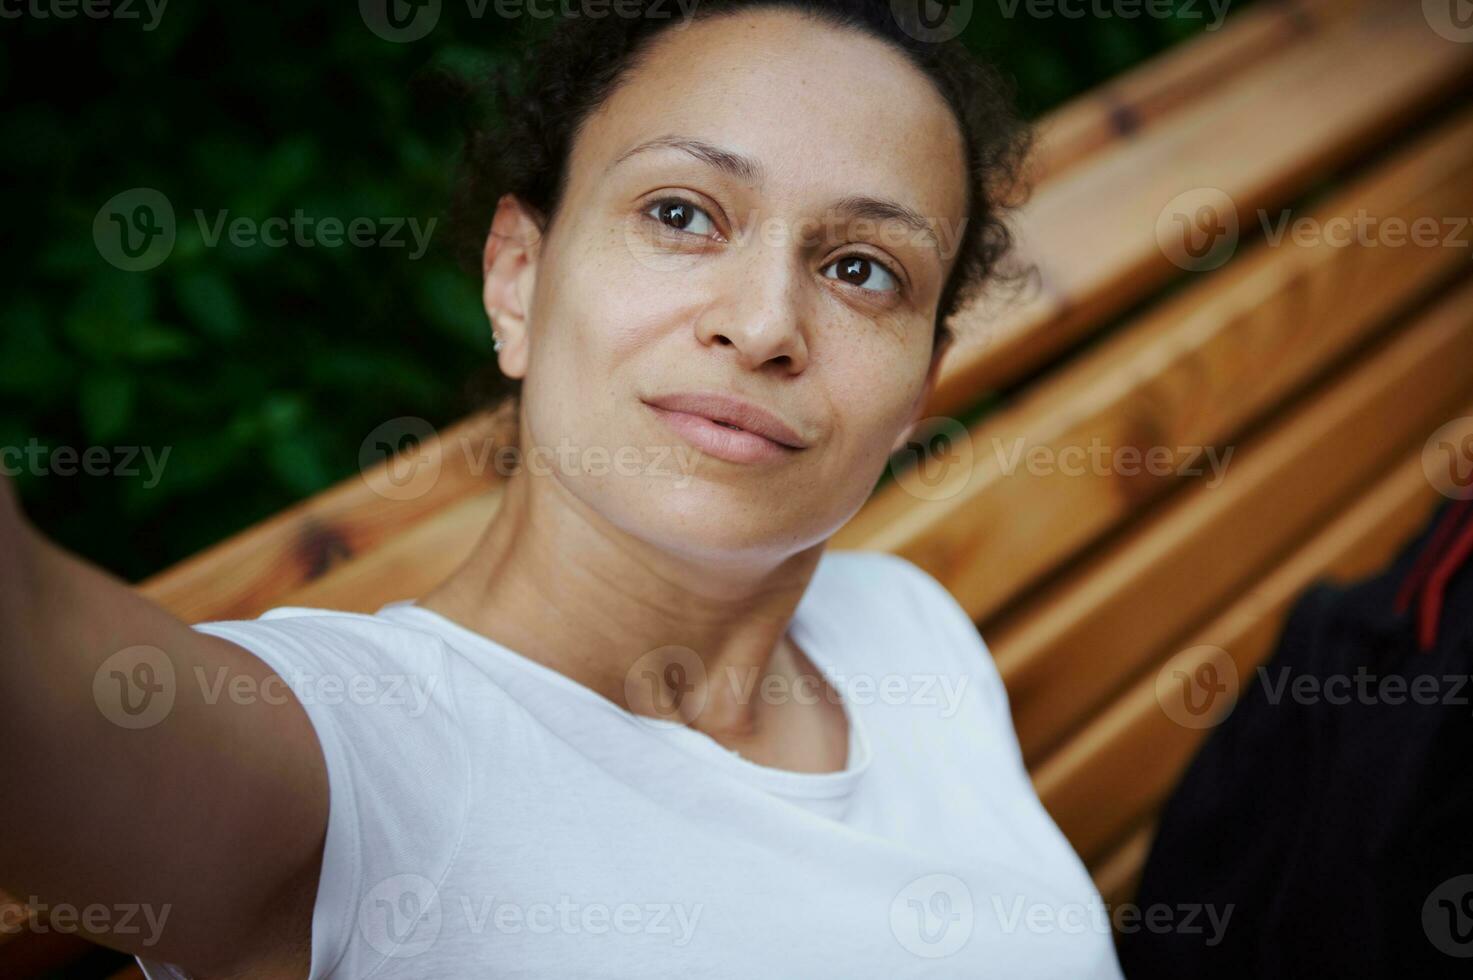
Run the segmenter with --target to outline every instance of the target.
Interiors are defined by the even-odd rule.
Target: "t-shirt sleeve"
[[[451,681],[451,663],[443,643],[434,636],[359,615],[279,608],[256,620],[198,624],[195,629],[236,642],[268,664],[283,680],[244,695],[271,699],[295,696],[304,707],[321,745],[329,786],[329,810],[321,871],[312,914],[310,980],[369,977],[386,959],[419,953],[439,921],[438,889],[456,853],[468,819],[469,759]],[[190,975],[175,965],[138,958],[149,980],[188,980]],[[243,696],[223,685],[217,696]]]

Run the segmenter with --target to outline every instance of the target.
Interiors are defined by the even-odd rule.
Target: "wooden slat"
[[[1367,336],[1392,314],[1467,265],[1467,248],[1301,245],[1286,237],[1276,248],[1261,242],[1215,274],[1180,292],[1028,392],[1015,404],[970,431],[971,465],[957,465],[950,477],[927,492],[950,494],[942,499],[918,499],[903,478],[882,489],[834,539],[836,547],[897,552],[935,575],[978,621],[986,618],[1036,580],[1179,481],[1177,475],[1122,474],[1116,466],[1070,473],[1061,468],[1029,470],[1026,453],[1039,446],[1055,460],[1072,448],[1181,447],[1220,445]],[[1382,219],[1443,218],[1473,213],[1473,112],[1465,111],[1315,209],[1310,216],[1320,222],[1367,213]],[[1008,471],[1016,446],[1026,454]]]
[[[1123,537],[1076,567],[985,632],[1011,694],[1014,719],[1027,761],[1034,764],[1115,694],[1155,651],[1210,613],[1385,469],[1408,442],[1437,428],[1473,382],[1473,290],[1469,284],[1415,329],[1397,332],[1307,404],[1237,449],[1219,486],[1200,480]]]
[[[1102,898],[1111,908],[1132,901],[1139,883],[1140,875],[1154,837],[1155,823],[1149,823],[1131,834],[1121,846],[1100,862],[1093,870],[1093,878]]]
[[[1287,50],[1335,21],[1342,21],[1363,8],[1366,0],[1270,0],[1233,14],[1219,29],[1199,33],[1137,67],[1071,100],[1039,120],[1039,141],[1031,170],[1038,181],[1054,178],[1097,153],[1134,137],[1212,91],[1240,77],[1258,64]]]
[[[1186,767],[1204,732],[1178,725],[1165,714],[1156,698],[1155,673],[1151,671],[1057,754],[1034,772],[1035,783],[1046,806],[1086,863],[1098,863],[1131,828],[1158,807]],[[1250,677],[1254,667],[1270,655],[1283,621],[1293,603],[1312,582],[1326,576],[1349,580],[1372,573],[1391,559],[1424,522],[1440,498],[1426,480],[1419,447],[1360,500],[1219,617],[1180,645],[1185,653],[1208,645],[1228,652],[1241,678]],[[1172,667],[1191,671],[1208,658],[1171,661]]]
[[[443,509],[500,483],[494,464],[488,465],[490,447],[508,445],[506,419],[483,413],[468,418],[439,434],[435,442],[424,447],[424,470],[438,469],[438,477],[421,494],[405,499],[391,477],[390,463],[381,463],[157,575],[138,586],[141,592],[190,622],[214,619],[250,618],[279,603],[280,597],[369,551]]]
[[[1473,76],[1473,46],[1445,40],[1429,29],[1419,4],[1392,0],[1370,4],[1199,100],[1128,143],[1101,154],[1042,187],[1016,217],[1021,259],[1037,263],[1042,282],[1035,296],[1005,304],[984,300],[956,317],[959,344],[949,355],[929,410],[936,415],[954,415],[987,391],[1013,381],[1180,273],[1157,244],[1157,219],[1174,198],[1190,189],[1217,188],[1230,196],[1251,235],[1255,209],[1278,205],[1306,188],[1311,181],[1376,146],[1413,115],[1453,94]]]
[[[371,613],[388,601],[418,597],[448,576],[467,556],[500,506],[503,491],[496,489],[459,501],[393,539],[363,559],[348,564],[284,596],[280,604]]]

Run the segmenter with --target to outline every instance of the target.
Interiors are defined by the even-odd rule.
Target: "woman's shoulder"
[[[253,619],[221,620],[194,624],[193,629],[229,640],[267,664],[306,707],[316,722],[329,722],[335,727],[358,728],[412,725],[426,733],[437,733],[442,741],[453,738],[461,725],[453,662],[441,637],[382,614],[280,605]]]
[[[446,660],[443,640],[434,633],[386,615],[393,607],[393,603],[376,612],[368,613],[299,606],[277,606],[252,619],[215,620],[194,624],[194,630],[224,637],[254,650],[262,647],[303,665],[370,666],[408,665],[422,668]]]
[[[1008,717],[1008,697],[991,652],[975,623],[955,596],[933,575],[906,558],[888,552],[833,550],[825,553],[812,585],[815,603],[825,607],[830,616],[858,645],[870,648],[888,666],[904,663],[970,679],[986,693],[992,712]]]
[[[961,621],[974,633],[970,618],[951,592],[931,574],[908,559],[890,552],[847,550],[829,550],[821,559],[819,571],[815,574],[814,587],[822,593],[859,602],[856,610],[869,609],[882,616],[890,616],[899,611],[905,614],[923,614],[938,618],[952,627]]]

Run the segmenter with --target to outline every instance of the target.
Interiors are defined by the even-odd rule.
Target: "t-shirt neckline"
[[[840,701],[848,723],[848,745],[844,769],[818,773],[776,768],[749,760],[702,732],[679,722],[638,715],[575,680],[408,598],[384,604],[375,615],[406,616],[438,635],[463,654],[474,651],[486,653],[528,675],[555,686],[695,756],[719,766],[740,779],[780,795],[805,798],[831,798],[849,795],[872,762],[872,749],[863,721],[852,702]],[[826,638],[809,622],[809,592],[800,603],[788,629],[801,650],[831,688],[843,694],[821,640]]]

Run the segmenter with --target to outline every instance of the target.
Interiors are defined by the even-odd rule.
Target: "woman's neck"
[[[790,556],[746,561],[672,554],[615,528],[551,476],[532,476],[523,468],[508,480],[502,507],[469,559],[418,603],[567,676],[631,711],[682,720],[724,743],[753,737],[767,722],[760,686],[775,674],[790,683],[813,674],[812,666],[786,636],[788,625],[816,569],[823,543]]]

